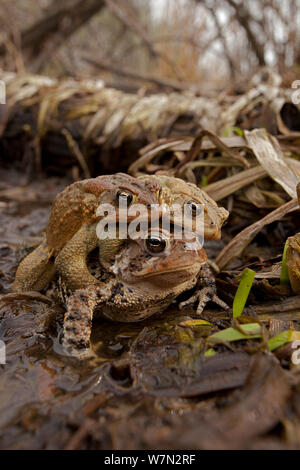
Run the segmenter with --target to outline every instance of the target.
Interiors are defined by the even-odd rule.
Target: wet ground
[[[290,350],[283,349],[275,355],[266,352],[264,343],[253,340],[245,347],[240,343],[216,346],[217,355],[205,357],[205,338],[219,327],[230,326],[230,315],[220,311],[208,311],[207,315],[214,319],[214,326],[186,327],[183,322],[191,318],[193,311],[179,312],[175,303],[166,313],[136,324],[111,323],[105,320],[94,320],[92,342],[98,358],[95,362],[80,362],[64,355],[60,344],[64,309],[40,293],[10,294],[9,290],[18,262],[31,247],[36,245],[48,219],[51,202],[55,194],[71,181],[66,178],[41,178],[28,183],[28,177],[12,170],[0,170],[0,338],[6,344],[6,365],[0,365],[0,449],[157,449],[300,448],[300,371],[289,364]],[[300,316],[295,305],[283,312],[257,312],[269,325],[282,322],[281,327],[293,320],[298,325]],[[223,275],[218,284],[226,287],[227,280]],[[230,300],[234,294],[229,287],[226,300]]]

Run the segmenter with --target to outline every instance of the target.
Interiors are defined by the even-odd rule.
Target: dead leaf
[[[277,183],[281,185],[291,198],[296,198],[296,187],[299,181],[298,177],[285,158],[275,137],[269,135],[265,129],[256,129],[252,131],[245,131],[245,136],[248,144],[259,162],[266,171]]]
[[[217,264],[221,270],[242,254],[243,250],[247,247],[259,232],[267,225],[280,219],[290,212],[291,212],[299,208],[297,199],[292,199],[292,200],[280,207],[276,209],[263,218],[254,223],[246,228],[233,238],[230,242],[221,252],[218,256],[216,260]]]

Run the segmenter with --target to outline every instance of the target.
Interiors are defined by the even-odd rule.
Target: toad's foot
[[[196,314],[200,316],[208,302],[213,302],[218,305],[225,310],[228,310],[229,308],[227,304],[217,296],[215,280],[210,269],[208,264],[205,264],[201,269],[200,274],[198,278],[197,285],[197,292],[188,299],[184,301],[179,304],[179,308],[182,309],[197,302],[198,303],[197,308]]]
[[[196,314],[201,315],[207,303],[211,301],[218,305],[225,310],[229,309],[228,305],[218,297],[216,293],[214,293],[210,287],[204,287],[187,300],[180,303],[179,306],[180,310],[188,306],[198,302]]]
[[[79,350],[75,347],[71,348],[69,346],[67,351],[64,346],[64,350],[67,355],[80,361],[93,361],[98,358],[97,354],[95,353],[93,349],[90,348]]]

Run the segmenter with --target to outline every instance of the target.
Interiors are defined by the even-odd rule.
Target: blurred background
[[[135,91],[144,84],[154,88],[168,86],[180,90],[183,82],[204,92],[214,92],[230,87],[243,91],[245,80],[261,66],[267,65],[277,69],[287,86],[300,75],[300,0],[75,0],[66,0],[62,2],[52,0],[0,0],[0,68],[10,71],[38,73],[56,77],[70,76],[83,77],[100,77],[109,85],[128,91]]]

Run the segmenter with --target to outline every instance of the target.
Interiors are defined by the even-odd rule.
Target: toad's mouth
[[[186,264],[181,266],[166,268],[162,267],[161,269],[151,269],[146,269],[138,271],[133,271],[133,275],[138,278],[147,278],[152,277],[158,275],[165,275],[173,273],[178,273],[178,275],[184,272],[186,273],[188,278],[189,277],[193,275],[188,272],[191,270],[195,271],[199,270],[203,263],[202,263],[192,262],[194,263]]]

